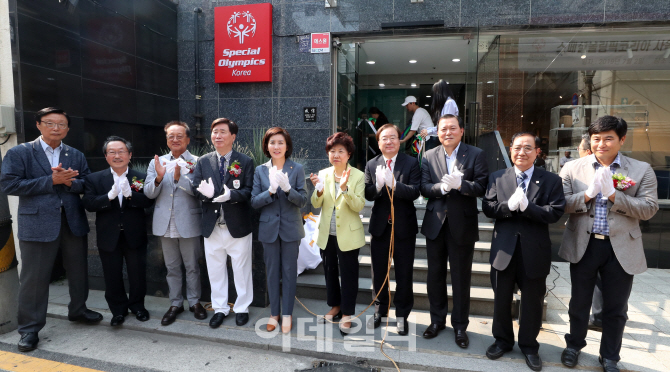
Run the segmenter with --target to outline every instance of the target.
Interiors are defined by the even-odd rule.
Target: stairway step
[[[416,210],[417,219],[421,220],[425,217],[426,205],[427,201],[424,201],[422,204],[414,203]],[[488,222],[492,223],[494,220],[489,218],[483,214],[481,207],[481,199],[478,198],[478,212],[479,210],[478,219],[481,222]],[[373,202],[367,201],[361,213],[365,217],[370,217],[373,204]]]
[[[493,232],[494,224],[489,222],[479,222],[478,227],[479,225],[479,235],[480,241],[491,241]],[[364,227],[365,231],[369,230],[370,217],[363,217],[362,220]],[[418,238],[425,238],[425,236],[421,233],[421,229],[423,220],[418,220],[418,227],[419,231],[417,235]]]
[[[489,261],[490,250],[491,242],[476,242],[474,251],[473,262],[486,263],[490,262]],[[416,238],[415,258],[423,259],[427,259],[426,244],[426,238]],[[370,242],[371,238],[370,234],[365,236],[366,241],[366,245],[361,248],[360,254],[365,255],[370,255]]]

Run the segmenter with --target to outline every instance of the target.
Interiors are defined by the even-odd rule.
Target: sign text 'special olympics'
[[[268,3],[260,4],[229,6],[215,8],[215,64],[215,83],[272,82],[272,5]]]

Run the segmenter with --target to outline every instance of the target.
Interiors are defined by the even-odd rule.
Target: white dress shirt
[[[125,172],[120,176],[110,167],[110,170],[113,176],[114,183],[120,182],[120,180],[119,180],[121,177],[126,178],[129,168],[126,168]],[[123,192],[119,190],[119,193],[117,197],[119,201],[120,206],[122,206],[123,198]]]
[[[57,167],[59,163],[60,155],[63,148],[63,143],[61,142],[55,149],[48,145],[42,138],[40,135],[40,143],[51,166],[52,167]]]
[[[523,172],[516,167],[516,164],[514,167],[515,175],[518,177],[521,173],[525,173],[527,177],[523,182],[524,182],[526,193],[528,192],[528,187],[530,183],[530,181],[534,171],[534,166],[531,166],[530,168]]]

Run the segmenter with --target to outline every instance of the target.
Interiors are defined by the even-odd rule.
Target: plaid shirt
[[[609,226],[607,221],[608,205],[608,199],[603,199],[603,195],[599,192],[595,199],[595,215],[592,233],[609,236]],[[610,166],[610,170],[612,174],[616,173],[616,169],[620,167],[620,154],[616,154],[618,155]],[[594,154],[588,156],[590,156],[595,169],[596,171],[602,166],[596,159]]]

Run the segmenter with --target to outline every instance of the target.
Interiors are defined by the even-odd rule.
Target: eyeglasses
[[[47,122],[39,121],[42,123],[48,128],[53,128],[57,125],[59,129],[63,129],[67,128],[68,124],[66,123],[59,123]]]
[[[184,139],[185,137],[181,135],[178,136],[170,135],[166,137],[168,138],[166,139],[171,140],[175,140],[175,139],[180,141]]]
[[[121,151],[107,151],[107,155],[110,156],[116,156],[118,154],[120,156],[122,156],[128,154],[128,151],[124,150],[119,150]]]
[[[398,140],[398,138],[397,136],[394,136],[390,137],[381,137],[380,140],[382,142],[392,142]]]
[[[533,147],[526,146],[524,147],[515,147],[511,149],[512,151],[516,153],[520,153],[522,151],[527,154],[532,152],[532,151],[537,148]]]

